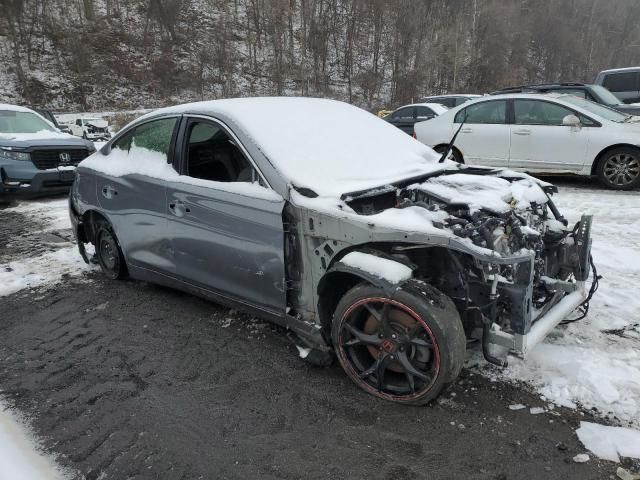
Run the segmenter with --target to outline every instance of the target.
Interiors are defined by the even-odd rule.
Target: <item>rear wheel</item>
[[[611,150],[604,155],[598,163],[597,172],[600,181],[606,186],[613,189],[622,190],[632,189],[640,185],[640,150],[628,147],[622,147]]]
[[[448,159],[455,161],[455,162],[463,164],[464,160],[461,154],[456,148],[452,148],[448,156]],[[442,155],[448,149],[448,145],[439,145],[441,146],[437,146],[433,149],[439,154]]]
[[[424,404],[437,397],[444,387],[458,376],[464,361],[466,342],[461,320],[454,305],[449,298],[434,289],[422,289],[429,292],[429,299],[404,291],[397,291],[391,299],[382,289],[368,285],[359,285],[350,290],[340,301],[335,311],[332,329],[332,339],[338,359],[346,373],[360,388],[377,397],[400,403],[418,405]]]
[[[126,267],[123,255],[112,227],[107,223],[103,221],[98,223],[96,233],[96,256],[101,269],[106,276],[111,279],[121,279],[126,277]]]

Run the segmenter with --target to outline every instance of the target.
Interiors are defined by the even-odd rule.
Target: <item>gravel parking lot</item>
[[[87,479],[357,478],[504,479],[510,478],[603,479],[616,472],[613,464],[593,460],[582,465],[571,461],[575,454],[585,452],[574,434],[579,421],[590,418],[584,411],[558,408],[535,415],[528,409],[510,410],[509,405],[548,406],[530,387],[502,381],[490,381],[472,361],[459,380],[437,403],[423,408],[401,407],[376,400],[357,389],[336,365],[322,369],[305,364],[282,329],[186,294],[138,282],[111,282],[87,268],[56,283],[39,282],[0,299],[0,394],[4,401],[26,415],[48,451],[58,456],[57,462]],[[55,228],[34,235],[38,221],[27,206],[0,211],[3,222],[0,264],[68,247],[68,233],[59,217]],[[581,190],[585,185],[568,182],[569,188]],[[34,236],[47,235],[48,242],[35,241]]]

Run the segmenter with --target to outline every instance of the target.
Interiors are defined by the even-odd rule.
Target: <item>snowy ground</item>
[[[550,401],[560,405],[572,407],[579,406],[588,409],[596,408],[602,416],[616,417],[624,424],[640,427],[640,192],[613,192],[572,182],[567,186],[562,186],[554,201],[571,223],[577,221],[582,213],[594,214],[593,237],[593,256],[599,274],[603,275],[599,289],[592,301],[588,317],[582,321],[557,329],[523,361],[512,358],[506,371],[496,371],[497,378],[529,383]]]
[[[5,480],[63,480],[70,477],[57,466],[53,459],[40,453],[37,449],[37,442],[23,423],[14,413],[7,409],[0,402],[0,479]]]
[[[597,409],[598,413],[612,422],[640,428],[640,295],[636,292],[640,286],[640,256],[638,239],[640,235],[640,192],[611,192],[585,182],[561,182],[561,192],[555,196],[556,203],[572,223],[584,212],[594,213],[593,252],[598,271],[603,277],[587,319],[557,330],[524,361],[511,357],[509,367],[503,371],[492,368],[482,369],[496,379],[515,383],[524,382],[537,391],[550,403],[576,408]],[[59,282],[70,276],[82,276],[90,268],[83,263],[73,245],[63,239],[35,255],[12,258],[0,264],[0,297],[16,292],[24,288]],[[28,217],[48,219],[40,235],[68,231],[67,199],[23,202],[5,212],[20,212]],[[0,439],[2,434],[2,423],[8,421],[0,415]]]

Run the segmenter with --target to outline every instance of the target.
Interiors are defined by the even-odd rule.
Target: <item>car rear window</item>
[[[623,73],[617,73],[607,74],[604,80],[603,85],[612,92],[629,92],[638,90],[638,80],[639,72],[627,72]]]

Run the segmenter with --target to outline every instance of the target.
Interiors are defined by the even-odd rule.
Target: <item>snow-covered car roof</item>
[[[37,112],[36,112],[31,109],[24,107],[10,104],[6,104],[0,103],[0,110],[4,110],[20,112],[33,113],[37,115],[38,115]]]
[[[295,97],[256,97],[207,101],[187,104],[156,110],[142,119],[170,113],[188,113],[209,115],[234,124],[234,130],[240,128],[244,137],[249,138],[282,176],[295,186],[309,188],[321,196],[338,197],[345,193],[372,188],[443,169],[444,164],[438,164],[439,156],[432,150],[385,121],[366,111],[342,102],[324,99]]]

